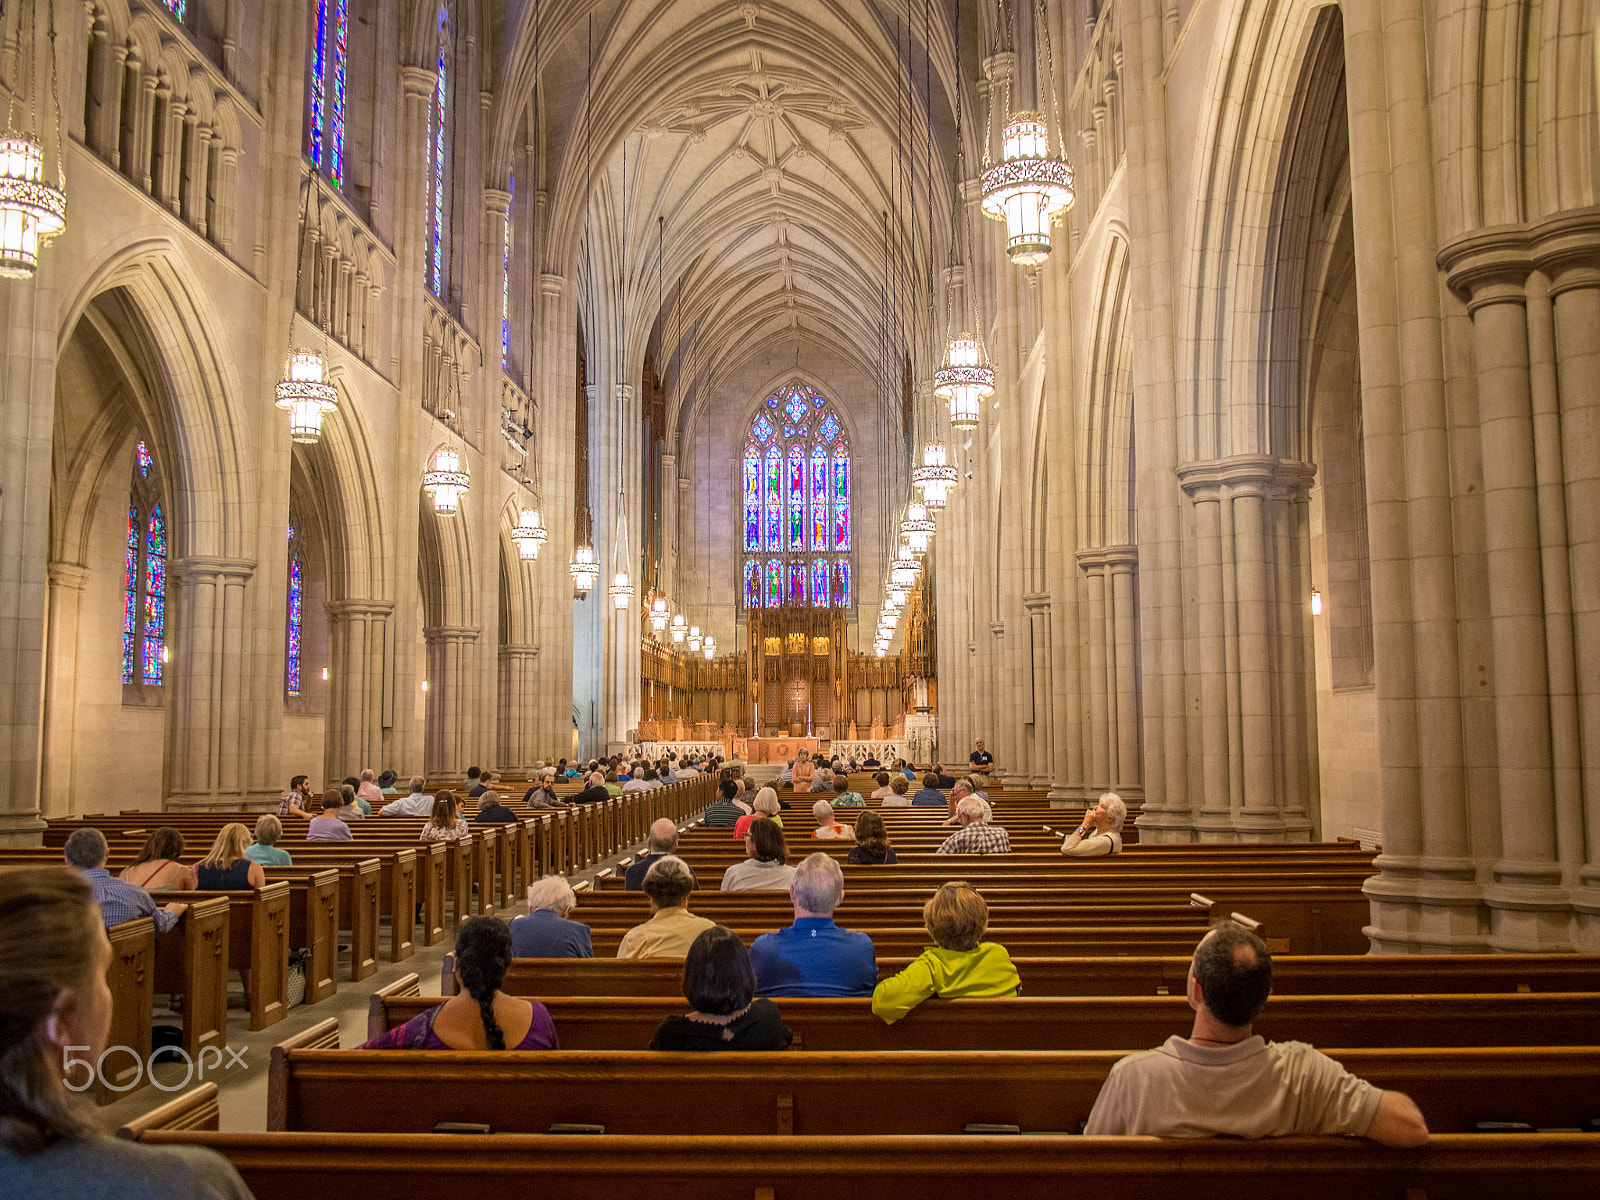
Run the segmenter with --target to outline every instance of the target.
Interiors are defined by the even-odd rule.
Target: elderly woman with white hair
[[[516,918],[510,922],[513,955],[518,958],[594,958],[590,928],[568,917],[577,905],[576,893],[566,880],[558,876],[545,876],[528,887],[527,896],[530,911],[527,916]]]
[[[1114,791],[1102,794],[1096,806],[1087,811],[1079,827],[1064,840],[1060,852],[1071,857],[1094,857],[1120,854],[1123,847],[1121,832],[1126,815],[1126,804]]]
[[[819,800],[813,806],[812,812],[817,825],[811,834],[812,838],[820,840],[854,840],[854,832],[851,826],[840,823],[835,820],[833,805],[828,800]]]

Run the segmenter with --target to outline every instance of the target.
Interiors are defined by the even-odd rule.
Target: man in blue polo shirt
[[[789,889],[796,919],[791,926],[756,938],[749,952],[757,983],[756,995],[767,997],[840,997],[871,996],[878,980],[874,946],[867,935],[838,929],[831,916],[843,898],[843,875],[837,861],[821,852],[810,855],[797,867]]]

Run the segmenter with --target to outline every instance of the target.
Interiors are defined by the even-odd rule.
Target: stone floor
[[[418,975],[422,995],[440,995],[440,968],[453,943],[448,937],[431,947],[418,947],[414,956],[399,964],[380,960],[378,972],[356,984],[342,982],[336,994],[320,1003],[293,1009],[285,1020],[258,1032],[248,1030],[248,1009],[236,974],[231,983],[228,1041],[232,1054],[224,1054],[224,1069],[209,1067],[205,1078],[219,1085],[220,1129],[231,1132],[265,1131],[266,1123],[268,1068],[272,1046],[330,1017],[340,1021],[340,1044],[349,1049],[365,1039],[369,995],[409,973]],[[147,1112],[201,1081],[182,1064],[173,1063],[156,1066],[154,1082],[99,1110],[108,1130]],[[598,870],[634,858],[632,850],[569,877],[575,882],[593,877]],[[507,919],[527,912],[525,901],[497,914]],[[348,974],[348,952],[339,974],[342,981]],[[380,940],[380,948],[388,943],[386,934]],[[163,1023],[159,1007],[156,1024]]]

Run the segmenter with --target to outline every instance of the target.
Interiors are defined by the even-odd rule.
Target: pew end
[[[328,1018],[272,1047],[269,1065],[268,1085],[267,1132],[280,1132],[287,1129],[287,1111],[289,1074],[288,1055],[290,1051],[303,1049],[336,1050],[340,1048],[339,1024],[336,1018]]]
[[[454,954],[445,954],[442,959],[440,969],[440,996],[450,996],[456,994],[454,971]]]
[[[408,973],[385,987],[376,990],[369,998],[367,1040],[381,1036],[388,1028],[385,1013],[385,1004],[389,999],[420,996],[420,978],[414,973]]]
[[[218,1132],[220,1125],[220,1114],[217,1083],[204,1082],[159,1106],[125,1123],[117,1129],[115,1136],[123,1140],[140,1141],[147,1132],[156,1130],[176,1132],[191,1131]]]

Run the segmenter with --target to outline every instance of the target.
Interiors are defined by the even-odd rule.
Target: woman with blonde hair
[[[1021,979],[1004,946],[981,941],[988,922],[988,906],[976,890],[962,880],[943,884],[924,906],[924,925],[937,946],[927,949],[901,972],[879,983],[872,996],[872,1011],[887,1023],[894,1023],[928,998],[1006,997],[1018,994]]]
[[[469,835],[468,823],[461,813],[462,802],[451,792],[442,790],[436,794],[431,818],[422,828],[419,840],[455,842]]]
[[[0,875],[0,1176],[12,1196],[69,1196],[110,1195],[137,1200],[182,1196],[198,1200],[249,1200],[250,1194],[231,1164],[211,1150],[192,1147],[149,1146],[106,1136],[94,1108],[70,1088],[81,1086],[107,1045],[113,1000],[105,979],[112,955],[100,910],[85,879],[65,867],[10,870]]]
[[[134,863],[119,874],[120,879],[149,891],[190,890],[194,885],[192,869],[178,861],[185,852],[185,843],[181,832],[176,828],[168,826],[155,829],[149,834]]]
[[[194,869],[196,890],[236,891],[262,888],[266,882],[263,867],[248,858],[246,852],[252,841],[249,830],[241,823],[231,822],[220,830],[208,854],[196,864]]]

